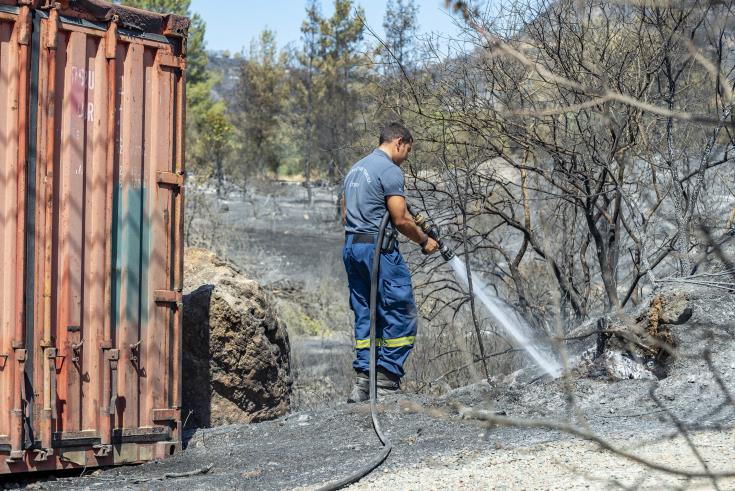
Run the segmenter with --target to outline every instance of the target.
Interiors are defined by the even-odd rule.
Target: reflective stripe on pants
[[[377,346],[385,346],[391,348],[413,345],[415,342],[415,336],[403,336],[405,337],[385,339],[377,338],[376,341]],[[370,345],[370,338],[366,339],[360,339],[356,340],[355,345],[355,349],[369,349]]]

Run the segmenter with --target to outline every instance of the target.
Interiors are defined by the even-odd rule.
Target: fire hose
[[[376,375],[377,361],[376,329],[377,321],[377,299],[380,259],[387,226],[390,221],[390,215],[387,210],[381,221],[376,241],[372,262],[370,296],[370,336],[369,393],[371,416],[374,430],[383,446],[382,451],[367,464],[360,468],[350,475],[340,480],[328,483],[319,489],[319,491],[334,491],[355,483],[381,465],[392,451],[392,444],[383,432],[378,416]],[[411,206],[407,204],[408,211],[414,218],[414,222],[430,237],[437,242],[441,254],[445,261],[450,261],[454,256],[454,252],[441,240],[439,228],[428,218],[420,214],[414,214]]]

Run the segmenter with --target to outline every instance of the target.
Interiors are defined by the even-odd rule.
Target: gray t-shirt
[[[346,220],[345,231],[349,233],[363,233],[378,234],[380,223],[386,211],[386,197],[396,195],[405,197],[403,172],[381,149],[375,149],[372,153],[363,158],[354,165],[346,176],[344,182],[344,192],[346,207]]]

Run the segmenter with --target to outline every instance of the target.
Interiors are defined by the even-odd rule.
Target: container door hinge
[[[159,186],[170,186],[178,190],[184,186],[184,175],[180,173],[164,171],[158,171],[156,174],[157,178],[157,182]]]
[[[13,349],[15,358],[19,363],[23,363],[26,361],[27,353],[26,349],[19,348],[15,348],[15,343]],[[7,360],[9,359],[10,355],[6,353],[4,354],[0,354],[0,370],[4,370],[7,364]]]
[[[14,352],[14,356],[16,361],[22,364],[26,361],[27,357],[27,350],[23,348],[23,344],[13,340],[12,344],[12,348]],[[4,354],[0,354],[0,370],[4,370],[7,364],[7,362],[10,356],[7,352]]]
[[[177,417],[177,409],[154,409],[153,412],[153,418],[152,418],[154,422],[161,421],[176,421]]]
[[[177,290],[154,290],[154,301],[157,303],[167,303],[172,305],[172,307],[181,308],[183,305],[183,296],[181,291]]]

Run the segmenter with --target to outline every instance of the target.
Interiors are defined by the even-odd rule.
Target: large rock
[[[289,407],[292,382],[289,358],[289,341],[285,324],[277,317],[269,296],[255,281],[247,279],[233,265],[202,249],[188,249],[185,256],[185,282],[183,340],[183,404],[184,418],[191,413],[187,427],[197,426],[202,427],[242,422],[254,422],[275,418],[285,413]]]

